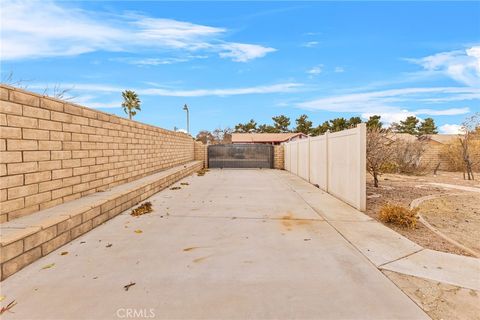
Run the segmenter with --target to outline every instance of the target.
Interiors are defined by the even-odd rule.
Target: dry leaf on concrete
[[[132,210],[131,213],[132,216],[139,216],[148,213],[152,212],[153,210],[151,202],[146,202],[144,203],[138,207]]]
[[[51,264],[46,265],[43,267],[41,268],[43,269],[47,269],[51,268],[55,266],[55,263],[51,263]]]
[[[143,233],[143,231],[139,229],[135,230],[134,232],[138,234]]]
[[[130,287],[135,285],[137,283],[131,282],[130,283],[124,286],[125,291],[128,291]]]
[[[61,254],[63,256],[68,254],[69,252],[68,251],[63,251],[65,252],[61,252],[60,256]]]

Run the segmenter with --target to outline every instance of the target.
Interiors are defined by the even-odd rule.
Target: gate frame
[[[207,148],[208,168],[218,168],[222,169],[227,168],[236,169],[234,168],[241,169],[274,169],[274,145],[270,144],[256,143],[244,143],[240,144],[222,144],[208,145]],[[269,165],[268,167],[260,166],[250,166],[252,167],[244,166],[212,166],[211,161],[216,157],[212,157],[210,150],[213,150],[210,148],[217,148],[222,147],[226,148],[231,147],[231,148],[246,147],[259,147],[259,146],[263,147],[268,148],[269,151],[268,160],[258,159],[258,161],[268,161]],[[235,160],[242,163],[242,159],[238,159],[232,158],[234,164]],[[254,158],[251,162],[255,161]]]

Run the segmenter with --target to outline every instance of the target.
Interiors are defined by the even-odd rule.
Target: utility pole
[[[189,126],[189,109],[186,103],[183,108],[183,110],[187,111],[186,112],[187,118],[187,133],[190,133]]]

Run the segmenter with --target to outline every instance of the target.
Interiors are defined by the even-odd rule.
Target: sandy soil
[[[472,193],[468,194],[444,196],[440,198],[430,200],[423,202],[420,206],[421,215],[433,226],[447,236],[455,240],[469,248],[480,253],[480,194],[475,194]]]
[[[473,181],[463,180],[462,173],[441,172],[436,176],[431,175],[419,176],[411,176],[392,174],[386,174],[381,176],[378,189],[373,186],[373,180],[369,175],[367,179],[367,209],[366,213],[370,216],[378,220],[378,213],[381,206],[387,202],[400,204],[408,207],[413,200],[417,198],[429,195],[444,195],[445,197],[453,191],[427,184],[431,182],[445,183],[477,187],[480,187],[480,181]],[[473,222],[478,220],[472,216],[478,217],[480,202],[478,195],[471,192],[456,190],[452,190],[460,197],[458,201],[452,201],[452,207],[445,207],[442,211],[437,210],[435,216],[440,219],[445,219],[443,226],[442,232],[448,230],[448,235],[468,247],[468,244],[477,240],[472,234],[467,232],[473,228],[480,231],[480,225]],[[413,241],[426,248],[456,254],[471,255],[451,244],[439,236],[432,232],[420,223],[418,223],[417,227],[413,230],[401,228],[390,224],[385,224],[389,227]],[[452,223],[453,216],[461,217],[465,220],[472,221],[458,224]],[[471,197],[470,201],[466,202],[461,196]],[[457,211],[461,211],[462,214],[452,214],[450,210]],[[455,204],[462,204],[464,207],[456,209]],[[465,238],[469,238],[464,244]]]
[[[448,319],[480,319],[480,292],[475,290],[468,289],[412,276],[397,273],[386,270],[382,272],[391,280],[428,314],[433,320]]]

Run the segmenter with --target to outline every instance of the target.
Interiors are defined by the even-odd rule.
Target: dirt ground
[[[480,292],[475,290],[468,289],[411,276],[385,270],[383,273],[401,289],[434,320],[447,319],[455,320],[456,319],[480,319]]]
[[[420,206],[421,215],[433,226],[439,230],[444,234],[471,249],[480,253],[480,194],[468,193],[470,194],[449,195],[423,202]]]
[[[480,194],[466,191],[446,189],[428,184],[431,183],[444,183],[474,187],[480,187],[480,181],[476,180],[472,181],[463,180],[462,173],[440,172],[436,175],[412,176],[393,174],[385,174],[380,177],[379,188],[375,188],[371,176],[367,177],[367,214],[378,220],[378,213],[382,205],[388,202],[400,204],[408,207],[414,199],[430,195],[443,195],[439,198],[429,201],[421,205],[420,212],[427,221],[446,235],[468,247],[472,248],[472,242],[478,246],[480,229]],[[390,224],[386,225],[413,241],[426,248],[445,252],[466,255],[471,255],[451,244],[419,223],[416,228],[412,230],[399,227]],[[422,207],[425,206],[425,215]],[[457,194],[452,197],[452,193]]]

